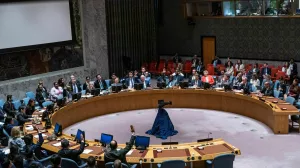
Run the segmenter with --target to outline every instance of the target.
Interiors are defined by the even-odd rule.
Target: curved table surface
[[[124,92],[85,99],[67,105],[56,112],[52,117],[52,124],[59,123],[65,128],[81,121],[98,116],[124,111],[142,109],[156,108],[158,100],[172,101],[174,104],[167,106],[173,108],[192,108],[209,109],[234,113],[246,116],[255,119],[264,123],[272,129],[274,133],[288,133],[288,116],[292,114],[299,114],[298,110],[291,105],[280,101],[274,102],[276,99],[268,97],[261,101],[255,96],[246,96],[241,94],[229,93],[220,91],[204,90],[177,90],[170,89],[166,90],[149,90]],[[136,152],[136,150],[131,151],[132,156],[128,155],[127,160],[131,163],[138,163],[141,158],[144,162],[159,163],[170,158],[179,159],[186,161],[198,161],[212,159],[216,156],[223,153],[231,153],[240,154],[240,150],[220,139],[216,139],[212,141],[199,143],[195,142],[183,144],[175,145],[176,149],[172,149],[169,154],[165,146],[159,145],[150,145],[149,149],[143,153]],[[88,148],[95,151],[88,154],[82,154],[82,158],[86,158],[90,155],[97,155],[97,160],[104,161],[102,149],[97,142],[88,141],[90,146]],[[43,148],[55,152],[61,148],[53,146],[54,143],[58,143],[58,141],[48,142],[43,144]],[[196,146],[206,145],[205,147],[210,153],[201,152]],[[61,137],[71,140],[75,138],[65,134]],[[162,154],[156,152],[157,149],[163,149]],[[48,135],[53,132],[53,128],[48,130]],[[30,132],[23,130],[27,133],[37,134],[36,131]],[[77,148],[80,146],[76,145],[71,148]],[[124,144],[120,144],[119,147],[124,147]],[[280,108],[288,108],[284,110]],[[206,146],[207,143],[211,145]],[[129,123],[133,125],[134,123]]]

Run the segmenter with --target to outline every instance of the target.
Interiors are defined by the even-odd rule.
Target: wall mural
[[[73,46],[66,46],[46,48],[28,51],[20,52],[5,54],[0,54],[0,81],[12,79],[45,73],[83,66],[84,62],[82,46],[81,26],[80,9],[79,5],[78,0],[72,0],[73,12],[73,18],[75,26],[76,40],[77,44]]]

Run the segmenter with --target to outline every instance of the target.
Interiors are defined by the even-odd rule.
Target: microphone
[[[212,135],[212,133],[210,131],[208,134],[208,138],[207,139],[209,140],[210,135]],[[209,145],[209,144],[207,140],[207,144],[205,145]]]

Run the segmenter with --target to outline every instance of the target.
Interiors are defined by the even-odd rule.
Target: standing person
[[[15,115],[16,109],[15,109],[13,104],[12,103],[13,99],[12,101],[12,95],[7,95],[7,101],[4,103],[3,107],[3,111],[9,116],[14,117]]]
[[[298,73],[297,68],[297,64],[295,62],[293,58],[291,59],[290,60],[289,65],[290,63],[289,67],[291,75],[290,76],[290,82],[292,83],[295,78],[296,80]]]
[[[195,69],[199,64],[200,61],[197,57],[197,55],[194,55],[193,59],[191,61],[192,63],[191,70]]]
[[[235,64],[235,69],[237,73],[242,72],[245,68],[244,64],[243,64],[241,59],[238,59],[237,62],[236,66]]]
[[[53,102],[56,102],[58,98],[63,97],[63,91],[62,87],[59,86],[57,82],[54,82],[53,85],[53,87],[50,92],[50,97]]]

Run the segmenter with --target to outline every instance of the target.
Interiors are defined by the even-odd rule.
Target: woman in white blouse
[[[245,67],[244,68],[244,64],[242,64],[242,60],[238,59],[240,60],[237,60],[237,65],[236,63],[235,68],[237,72],[237,73],[243,71]]]
[[[230,63],[232,62],[228,62],[227,65],[228,65],[226,69],[225,68],[226,74],[228,74],[229,76],[233,76],[234,72],[234,69],[232,64]]]
[[[59,86],[57,82],[54,82],[53,84],[54,86],[52,87],[50,92],[51,98],[52,101],[56,101],[59,97],[63,97],[63,91],[62,87]]]
[[[288,76],[292,73],[291,72],[290,66],[288,62],[285,62],[284,66],[283,66],[281,71],[286,73],[287,77]]]
[[[252,85],[258,87],[256,86],[260,86],[260,81],[257,76],[257,74],[253,74],[252,76],[252,80],[251,78],[250,82]]]

